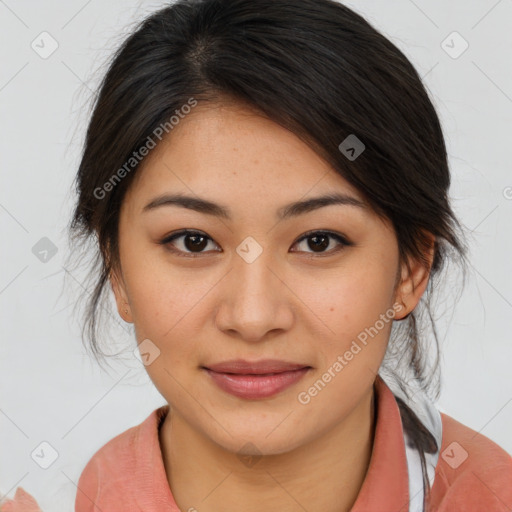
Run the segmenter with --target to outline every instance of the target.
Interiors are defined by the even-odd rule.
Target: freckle
[[[334,307],[333,309],[331,306],[330,311],[334,311]]]

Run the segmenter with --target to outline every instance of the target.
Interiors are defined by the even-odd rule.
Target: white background
[[[87,101],[102,75],[102,66],[136,22],[165,3],[161,2],[78,0],[65,2],[0,0],[1,67],[0,72],[1,159],[0,222],[2,233],[0,277],[1,344],[0,353],[0,417],[1,435],[0,494],[12,496],[19,485],[35,496],[44,511],[72,510],[79,475],[92,454],[109,439],[143,420],[157,407],[165,403],[129,351],[124,362],[113,364],[110,374],[103,372],[85,352],[80,339],[80,326],[72,311],[84,276],[65,272],[67,254],[66,229],[73,202],[70,185],[77,168],[87,118]],[[511,363],[512,273],[510,267],[512,244],[512,188],[512,176],[510,159],[512,115],[512,70],[510,64],[512,1],[429,0],[363,1],[346,2],[401,48],[420,72],[440,115],[449,152],[453,181],[451,192],[456,213],[472,235],[469,283],[456,307],[441,324],[443,388],[438,408],[512,452],[512,394]],[[29,456],[42,441],[48,441],[60,455],[50,468],[43,470]],[[48,31],[60,46],[48,59],[42,59],[30,46],[42,31]],[[455,30],[469,43],[469,48],[457,58],[450,57],[440,44]],[[31,251],[41,237],[48,237],[59,250],[56,255],[44,264]],[[132,330],[120,331],[119,339],[127,345],[130,339]],[[78,287],[73,294],[63,285],[65,276]]]

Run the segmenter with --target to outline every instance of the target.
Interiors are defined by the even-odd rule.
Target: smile
[[[222,372],[214,371],[208,368],[203,368],[208,374],[214,383],[222,390],[232,395],[246,399],[261,399],[273,396],[281,392],[300,381],[312,367],[304,367],[299,369],[284,371],[276,373],[242,374]]]

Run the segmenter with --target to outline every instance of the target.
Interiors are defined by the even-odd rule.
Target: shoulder
[[[126,430],[110,440],[95,452],[84,468],[78,481],[75,508],[76,512],[94,512],[101,509],[101,505],[112,503],[118,505],[129,502],[130,498],[128,490],[134,489],[138,477],[137,473],[141,467],[152,467],[147,465],[153,455],[154,445],[158,446],[158,425],[162,417],[164,417],[168,406],[162,406],[151,413],[142,423]]]
[[[443,432],[441,449],[436,468],[434,484],[432,488],[432,503],[436,511],[442,512],[457,509],[464,506],[467,511],[476,510],[486,510],[487,512],[512,510],[512,458],[504,449],[487,437],[463,424],[448,415],[441,413]]]
[[[0,512],[42,512],[38,504],[32,495],[29,494],[25,489],[21,487],[17,487],[14,498],[4,500],[0,495]]]

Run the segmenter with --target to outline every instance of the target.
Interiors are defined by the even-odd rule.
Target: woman
[[[208,0],[177,2],[146,19],[119,49],[102,83],[89,126],[77,180],[78,200],[70,228],[77,241],[97,237],[101,269],[91,301],[87,326],[92,352],[101,358],[98,330],[102,297],[112,288],[120,317],[134,325],[140,357],[152,381],[167,402],[138,425],[115,437],[93,455],[78,481],[76,511],[118,510],[287,511],[509,510],[512,505],[512,458],[494,442],[437,410],[425,396],[436,393],[436,369],[429,371],[424,337],[430,297],[449,257],[465,266],[465,244],[448,199],[450,180],[445,143],[437,114],[415,69],[400,50],[351,9],[330,0]]]

